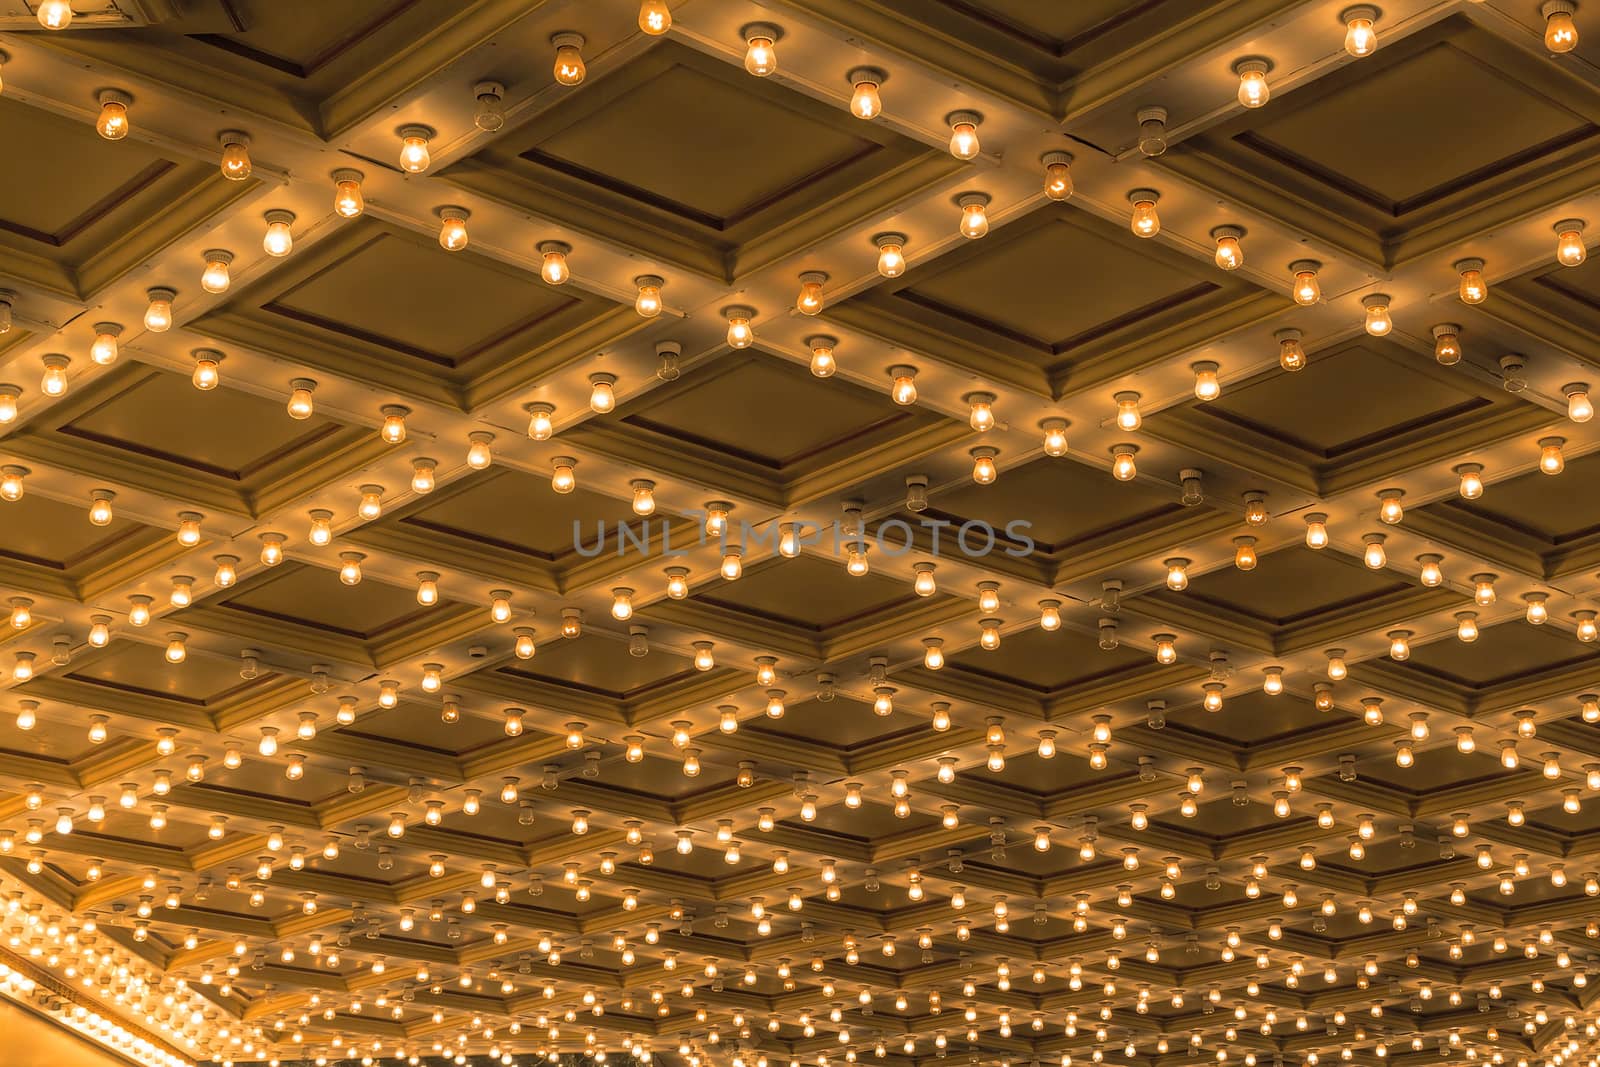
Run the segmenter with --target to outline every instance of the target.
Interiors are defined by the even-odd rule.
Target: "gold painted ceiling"
[[[637,0],[74,0],[68,29],[41,28],[67,4],[4,0],[0,30],[0,597],[10,599],[0,720],[0,992],[161,1067],[207,1062],[528,1064],[559,1055],[722,1067],[827,1067],[841,1062],[1423,1064],[1595,1067],[1600,948],[1600,458],[1587,387],[1600,373],[1600,267],[1585,260],[1586,218],[1600,230],[1600,11],[1558,0],[1388,0],[1378,9],[1306,0],[666,0],[666,32],[644,32]]]

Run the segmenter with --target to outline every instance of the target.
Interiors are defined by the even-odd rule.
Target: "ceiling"
[[[15,609],[0,652],[0,993],[145,1063],[528,1063],[561,1054],[734,1067],[951,1059],[983,1064],[1453,1062],[1596,1067],[1600,962],[1599,433],[1569,396],[1600,373],[1600,265],[1558,261],[1557,222],[1600,218],[1600,29],[1579,6],[1577,50],[1551,55],[1535,0],[1390,0],[1376,17],[1377,51],[1348,54],[1345,5],[1317,0],[669,0],[670,32],[641,33],[637,0],[85,0],[67,31],[40,29],[34,0],[0,2],[0,286],[11,292],[0,363],[18,412],[0,427],[0,500],[0,593]],[[879,67],[881,116],[852,115],[852,70]],[[582,82],[557,83],[555,34],[581,33]],[[1238,61],[1267,59],[1268,103],[1241,106]],[[249,177],[223,175],[224,131],[248,134]],[[775,38],[776,72],[748,74],[746,32]],[[96,135],[104,90],[126,104],[126,138]],[[428,127],[426,169],[401,167],[401,128]],[[952,112],[978,113],[974,158],[952,154]],[[360,215],[335,210],[335,171],[358,171]],[[1070,153],[1071,196],[1046,195],[1049,152]],[[1154,190],[1159,234],[1133,232],[1134,190]],[[1481,260],[1488,298],[1462,301],[1462,260]],[[1292,263],[1311,259],[1321,297],[1298,305]],[[170,330],[146,328],[152,290],[173,290]],[[232,253],[224,292],[200,284],[212,249]],[[903,272],[878,272],[882,234],[902,234]],[[1217,227],[1238,237],[1244,264],[1219,270]],[[820,315],[796,307],[807,272],[822,272]],[[635,310],[642,276],[659,279],[660,314]],[[1299,331],[1305,368],[1281,366],[1283,330]],[[549,248],[566,248],[566,281],[540,278]],[[120,327],[114,361],[92,357],[104,323]],[[835,374],[812,373],[816,337],[831,342]],[[731,348],[729,319],[744,316],[754,342]]]

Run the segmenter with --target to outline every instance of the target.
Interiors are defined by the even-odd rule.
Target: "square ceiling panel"
[[[875,616],[885,611],[921,602],[905,582],[870,573],[858,577],[849,575],[838,561],[808,554],[789,559],[779,559],[747,569],[739,581],[716,583],[696,593],[694,600],[765,621],[821,633]]]
[[[1417,671],[1460,688],[1481,691],[1514,682],[1524,682],[1541,675],[1565,671],[1579,665],[1590,668],[1600,664],[1594,647],[1575,640],[1570,633],[1551,627],[1533,626],[1519,620],[1480,628],[1480,636],[1472,643],[1449,638],[1413,646],[1410,658],[1396,667],[1401,671]]]
[[[1285,374],[1276,368],[1226,388],[1216,400],[1175,405],[1145,419],[1145,431],[1178,445],[1198,448],[1277,481],[1285,481],[1318,496],[1370,481],[1521,432],[1534,432],[1547,422],[1548,413],[1525,400],[1448,369],[1396,341],[1363,335],[1310,353],[1305,370]]]
[[[495,674],[508,679],[533,681],[612,699],[630,699],[694,677],[697,673],[690,658],[656,647],[643,657],[629,654],[627,641],[594,634],[586,639],[562,640],[541,645],[538,654],[532,659],[498,667]]]
[[[17,587],[54,590],[74,596],[88,596],[98,592],[102,582],[95,577],[108,570],[115,570],[121,561],[153,551],[158,554],[177,555],[170,548],[162,554],[162,547],[172,540],[170,534],[117,515],[108,526],[99,527],[87,522],[86,507],[27,492],[19,501],[0,503],[0,576],[0,580]]]
[[[281,403],[223,385],[207,391],[197,390],[186,376],[131,361],[117,365],[86,388],[75,392],[7,441],[24,459],[35,456],[92,477],[107,478],[170,496],[175,485],[196,506],[252,516],[292,498],[336,470],[348,469],[384,447],[369,430],[344,426],[320,415],[297,421],[286,417]]]
[[[582,225],[649,247],[655,254],[728,282],[753,265],[809,242],[953,171],[953,160],[878,123],[868,124],[765,79],[754,79],[676,42],[663,40],[642,57],[603,77],[594,77],[488,149],[447,169],[442,176],[476,192],[491,192],[536,211],[583,219]],[[759,131],[760,150],[751,151],[750,131]],[[652,162],[644,173],[637,166],[642,158]]]
[[[1052,693],[1147,666],[1151,661],[1149,653],[1123,645],[1111,651],[1102,650],[1093,636],[1064,628],[1053,633],[1034,627],[1004,637],[998,649],[991,651],[971,649],[947,655],[944,670],[1003,680],[1043,694]]]
[[[439,609],[444,603],[426,609],[418,605],[414,592],[375,580],[365,580],[354,586],[343,586],[334,570],[289,562],[261,571],[218,596],[206,601],[206,607],[242,614],[259,620],[322,631],[342,637],[366,641],[409,619]]]
[[[927,725],[918,717],[902,715],[877,716],[870,704],[837,694],[833,699],[827,701],[812,699],[786,705],[786,714],[780,719],[753,719],[740,728],[758,733],[790,738],[810,744],[821,744],[844,750],[923,732]]]
[[[214,707],[231,696],[265,680],[266,676],[253,681],[241,680],[237,663],[202,655],[191,655],[181,664],[172,664],[165,659],[163,645],[130,640],[113,641],[107,648],[75,657],[70,667],[61,674],[62,678],[96,687],[104,693],[101,699],[114,699],[117,693],[150,696],[200,707]]]
[[[9,144],[28,146],[29,167],[12,169],[0,179],[0,245],[7,253],[7,273],[71,298],[97,290],[197,222],[238,198],[241,184],[223,181],[214,166],[174,154],[174,158],[132,138],[111,143],[97,135],[92,124],[30,106],[9,95],[0,99],[0,139]],[[134,234],[124,247],[120,231]]]
[[[222,338],[285,353],[286,358],[326,366],[335,374],[363,365],[399,389],[471,408],[488,401],[638,329],[643,320],[628,308],[576,286],[546,286],[534,276],[469,249],[448,253],[432,238],[367,217],[352,221],[199,319],[199,328]]]
[[[1528,210],[1531,187],[1542,182],[1565,185],[1577,181],[1576,169],[1599,133],[1595,92],[1541,57],[1536,57],[1459,12],[1385,46],[1359,64],[1348,64],[1289,92],[1274,92],[1269,102],[1179,144],[1162,165],[1199,180],[1215,181],[1230,173],[1249,189],[1240,193],[1339,245],[1387,266],[1434,247],[1441,234],[1492,225],[1481,213],[1514,217]],[[1502,131],[1498,137],[1482,137],[1487,129]]]

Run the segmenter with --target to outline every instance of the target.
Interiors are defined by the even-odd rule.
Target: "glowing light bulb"
[[[432,492],[436,485],[436,461],[430,458],[419,458],[413,461],[413,474],[411,480],[412,491],[419,494],[426,494]]]
[[[1346,25],[1346,34],[1344,40],[1344,49],[1352,57],[1360,58],[1372,54],[1379,45],[1374,25],[1378,15],[1377,9],[1368,5],[1358,5],[1347,9],[1341,13],[1340,18]]]
[[[755,314],[755,309],[742,305],[732,305],[722,309],[721,313],[727,321],[726,342],[734,350],[747,348],[753,343],[754,337],[751,321]],[[820,303],[820,281],[818,287],[818,299]]]
[[[331,176],[334,182],[334,210],[341,218],[358,218],[364,212],[364,199],[362,191],[363,175],[360,171],[348,168],[341,168],[333,171]]]
[[[1255,547],[1256,539],[1247,535],[1233,538],[1233,543],[1235,547],[1235,567],[1242,571],[1253,571],[1259,562]]]
[[[8,465],[0,468],[0,499],[9,502],[16,502],[24,496],[25,490],[24,479],[30,472],[29,468],[16,465]]]
[[[1468,500],[1477,499],[1482,496],[1484,489],[1482,478],[1483,468],[1481,464],[1468,463],[1459,465],[1452,470],[1458,475],[1458,492],[1461,497]]]
[[[1364,328],[1369,335],[1380,337],[1388,335],[1394,329],[1389,310],[1389,297],[1385,294],[1370,294],[1362,298],[1362,305],[1365,310]]]
[[[991,198],[986,194],[973,192],[962,194],[955,199],[961,210],[961,216],[958,228],[962,236],[971,239],[980,239],[989,232],[989,221],[985,210]]]
[[[1471,580],[1474,586],[1474,602],[1481,607],[1493,606],[1497,598],[1494,583],[1497,576],[1489,573],[1472,575]]]
[[[0,425],[8,424],[16,420],[18,412],[18,400],[21,390],[18,386],[6,384],[0,384]]]
[[[399,163],[400,168],[408,173],[420,173],[426,170],[431,163],[431,155],[428,142],[435,136],[435,131],[430,127],[418,124],[409,124],[400,127],[397,132],[401,140]]]
[[[73,16],[70,0],[42,0],[37,5],[36,12],[38,21],[42,27],[48,30],[63,30],[70,26]]]
[[[882,111],[880,88],[887,76],[881,69],[870,67],[862,67],[851,70],[847,75],[847,80],[852,86],[852,95],[850,103],[850,110],[858,119],[869,120],[878,117]]]
[[[664,284],[664,279],[657,275],[638,275],[634,280],[637,290],[634,308],[639,315],[648,318],[657,316],[662,309],[661,288]]]
[[[907,406],[917,402],[917,391],[914,381],[917,372],[915,368],[908,365],[896,365],[890,367],[888,372],[891,378],[891,398],[897,404]]]
[[[455,206],[444,206],[436,209],[435,214],[441,221],[438,240],[441,247],[448,251],[460,251],[468,247],[469,239],[466,223],[471,214],[467,209]]]
[[[1576,8],[1572,0],[1545,0],[1540,9],[1546,20],[1543,38],[1545,46],[1552,53],[1561,54],[1573,51],[1578,43],[1578,34],[1573,15]]]
[[[1562,449],[1565,442],[1563,437],[1552,437],[1540,438],[1537,444],[1540,450],[1539,463],[1539,469],[1543,474],[1554,475],[1561,473],[1564,469],[1565,463]]]
[[[764,23],[752,23],[742,28],[741,34],[747,45],[744,61],[744,67],[752,76],[767,77],[777,70],[777,58],[775,48],[775,41],[782,33],[776,26]]]
[[[1377,532],[1364,536],[1364,544],[1363,561],[1368,568],[1375,570],[1383,569],[1387,563],[1386,555],[1383,545],[1386,536]]]
[[[949,150],[955,158],[966,161],[974,159],[980,153],[980,145],[976,129],[982,122],[982,116],[975,111],[961,110],[953,112],[946,116],[946,123],[950,126],[951,132]]]
[[[1136,237],[1151,238],[1160,232],[1160,222],[1156,207],[1159,195],[1156,191],[1148,189],[1135,189],[1128,194],[1128,198],[1133,207],[1130,223],[1131,231]]]
[[[1219,269],[1231,271],[1239,268],[1245,262],[1240,240],[1246,232],[1239,226],[1217,226],[1211,232],[1211,236],[1215,240],[1214,261]]]
[[[1562,390],[1567,399],[1567,418],[1576,423],[1586,423],[1594,417],[1594,406],[1589,395],[1589,386],[1585,383],[1570,383],[1563,386]]]
[[[673,21],[666,0],[642,0],[637,22],[644,33],[654,36],[665,34],[670,28]]]
[[[1432,333],[1435,339],[1434,353],[1436,361],[1441,365],[1450,366],[1459,363],[1462,356],[1462,348],[1459,337],[1460,326],[1452,323],[1443,323],[1432,327]]]
[[[265,533],[260,535],[261,547],[259,558],[262,565],[270,567],[279,565],[284,559],[283,545],[285,540],[283,534],[273,533]]]
[[[1293,282],[1291,292],[1295,303],[1302,306],[1313,306],[1322,299],[1317,274],[1321,267],[1321,263],[1314,260],[1296,260],[1289,265],[1289,269],[1293,276]]]
[[[1169,634],[1157,634],[1152,636],[1155,646],[1155,657],[1157,662],[1167,666],[1176,662],[1177,656],[1175,646],[1176,636]]]
[[[1477,622],[1477,614],[1473,612],[1458,612],[1455,616],[1457,623],[1457,634],[1458,640],[1469,643],[1477,640],[1479,633]]]
[[[1050,418],[1041,421],[1040,428],[1043,432],[1043,450],[1046,455],[1056,458],[1066,455],[1068,450],[1067,437],[1068,422],[1064,419],[1056,418]]]
[[[811,350],[810,370],[813,375],[819,378],[831,377],[837,369],[834,351],[838,339],[828,335],[815,335],[805,339],[805,344]]]
[[[983,485],[993,484],[997,477],[997,468],[995,460],[998,453],[997,449],[986,447],[973,448],[969,453],[973,459],[973,479],[976,484]]]
[[[552,35],[549,42],[556,48],[553,66],[553,76],[556,82],[564,86],[575,86],[582,82],[586,74],[586,66],[581,54],[581,49],[586,41],[583,35],[575,32],[563,32]]]
[[[1053,201],[1064,201],[1070,197],[1074,189],[1074,185],[1070,168],[1074,158],[1071,153],[1057,150],[1044,153],[1040,160],[1044,167],[1044,191],[1047,198]]]
[[[1396,525],[1402,521],[1404,513],[1402,504],[1403,490],[1392,488],[1381,490],[1377,494],[1380,500],[1379,513],[1380,520],[1389,525]]]
[[[1558,239],[1556,257],[1558,264],[1567,267],[1575,267],[1580,265],[1587,259],[1587,253],[1583,238],[1583,232],[1586,225],[1583,219],[1566,219],[1558,222],[1554,226]]]
[[[1239,77],[1240,81],[1237,93],[1237,98],[1241,106],[1248,108],[1257,108],[1262,106],[1269,100],[1270,92],[1266,76],[1273,67],[1268,60],[1252,57],[1235,62],[1232,69]]]
[[[589,401],[591,410],[599,414],[605,414],[614,410],[616,401],[614,391],[616,376],[608,373],[596,373],[589,376],[591,389]]]
[[[294,212],[281,209],[273,209],[265,213],[264,217],[267,224],[263,239],[263,249],[269,256],[280,257],[288,255],[292,249],[293,244],[291,226],[295,218]]]
[[[567,494],[573,492],[576,486],[575,473],[574,469],[577,459],[570,457],[555,457],[552,461],[552,489],[559,494]]]
[[[492,443],[495,437],[491,431],[469,431],[466,460],[468,467],[474,470],[484,470],[491,466],[493,460]]]
[[[906,268],[906,260],[904,254],[904,246],[907,240],[904,234],[892,232],[887,232],[874,235],[873,242],[878,249],[876,268],[880,276],[891,279],[900,276]]]
[[[1217,399],[1220,395],[1221,388],[1218,376],[1219,365],[1212,361],[1199,361],[1190,365],[1195,375],[1194,392],[1196,399],[1205,402]]]
[[[211,349],[197,349],[193,351],[194,367],[192,374],[192,383],[196,389],[203,391],[214,390],[220,383],[220,363],[223,357],[221,353]]]
[[[1326,525],[1326,514],[1318,512],[1305,514],[1306,531],[1305,536],[1305,543],[1308,548],[1318,550],[1326,548],[1329,542],[1329,536]]]
[[[1484,260],[1475,258],[1461,259],[1452,265],[1460,273],[1459,296],[1462,302],[1470,305],[1482,303],[1488,295],[1488,287],[1482,275]]]
[[[1137,474],[1135,459],[1138,449],[1137,445],[1129,444],[1113,445],[1110,450],[1112,458],[1111,472],[1116,480],[1123,481],[1131,481]]]
[[[100,92],[97,97],[101,107],[95,126],[97,132],[102,138],[112,141],[121,140],[127,136],[131,128],[128,113],[128,107],[133,100],[129,94],[116,90],[107,89]]]
[[[1405,630],[1397,630],[1388,632],[1387,637],[1389,641],[1389,657],[1396,661],[1404,661],[1408,659],[1411,651],[1409,643],[1411,631]]]
[[[1417,556],[1417,561],[1420,565],[1419,582],[1424,586],[1430,588],[1437,588],[1443,583],[1444,579],[1441,565],[1443,557],[1437,554],[1428,553]]]

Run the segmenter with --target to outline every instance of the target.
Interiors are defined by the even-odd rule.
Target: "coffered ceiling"
[[[1434,1063],[1596,1067],[1600,960],[1600,449],[1586,384],[1600,374],[1600,269],[1584,259],[1585,219],[1600,227],[1600,26],[1564,0],[1397,0],[1366,10],[1326,0],[666,0],[670,29],[644,33],[638,0],[83,0],[65,31],[40,27],[62,4],[3,0],[0,31],[0,429],[0,594],[12,607],[0,657],[0,994],[142,1064],[654,1062],[695,1067],[820,1067],[869,1059],[1021,1065]],[[1263,69],[1269,100],[1247,108],[1240,81]],[[401,156],[407,133],[425,139],[425,165]]]

